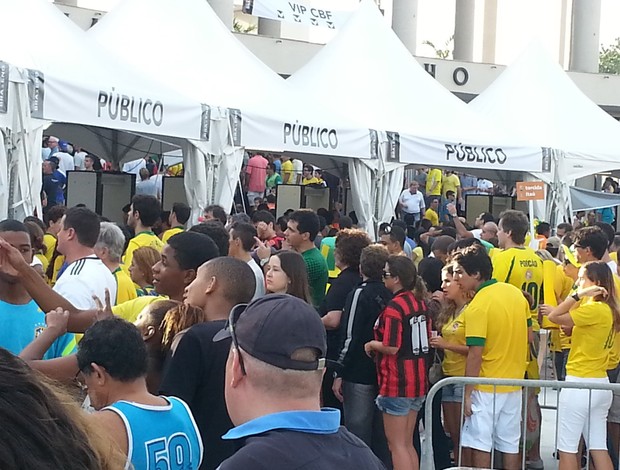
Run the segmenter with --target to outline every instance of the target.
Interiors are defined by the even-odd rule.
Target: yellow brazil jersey
[[[44,254],[48,261],[48,265],[51,262],[53,255],[55,249],[57,244],[57,238],[53,235],[49,233],[45,233],[43,241],[46,248]]]
[[[609,360],[609,355],[614,343],[616,333],[613,327],[613,319],[610,307],[604,303],[587,298],[569,312],[574,324],[572,334],[571,349],[568,357],[566,369],[568,375],[581,378],[601,378],[608,377],[606,373]]]
[[[281,163],[281,173],[282,179],[284,184],[294,184],[293,173],[294,175],[294,167],[291,159]]]
[[[430,209],[427,209],[423,217],[429,220],[430,220],[433,226],[438,226],[439,224],[439,218],[438,213],[433,210],[434,209],[428,208]]]
[[[441,189],[443,197],[447,197],[446,195],[447,191],[453,191],[456,197],[458,194],[457,190],[460,186],[460,182],[459,178],[456,174],[452,174],[448,176],[444,176],[442,183],[442,189]]]
[[[448,343],[466,346],[465,330],[465,326],[463,322],[463,315],[459,315],[442,327],[441,335]],[[450,350],[448,349],[444,349],[444,358],[442,364],[443,373],[447,376],[464,376],[465,374],[466,356]]]
[[[467,346],[483,346],[482,361],[479,377],[498,378],[520,379],[524,378],[528,361],[528,320],[530,312],[528,303],[520,290],[511,285],[493,279],[482,284],[469,304],[464,310],[462,314],[464,320],[466,341]],[[497,387],[497,393],[517,391],[520,387]],[[493,386],[479,385],[477,389],[486,392],[493,392]]]
[[[533,249],[525,247],[516,247],[503,250],[495,253],[492,259],[493,267],[493,277],[499,281],[508,283],[531,295],[533,302],[531,306],[531,320],[533,331],[539,331],[540,327],[538,323],[538,305],[542,294],[543,276],[543,264],[541,258],[538,257]]]
[[[168,300],[168,297],[164,296],[149,296],[142,296],[125,302],[121,304],[118,304],[112,307],[113,314],[122,318],[129,322],[134,323],[140,313],[145,307],[158,300]]]
[[[437,196],[441,195],[442,185],[442,170],[435,168],[430,170],[427,176],[426,185],[426,196]],[[431,189],[436,181],[438,183],[433,191]]]
[[[134,251],[141,247],[148,246],[153,248],[160,252],[162,251],[164,244],[153,232],[149,231],[141,232],[135,235],[130,241],[124,255],[122,267],[125,272],[129,274],[129,268],[133,258]]]
[[[171,237],[179,233],[185,232],[183,231],[186,230],[182,227],[173,227],[173,228],[166,230],[163,235],[161,240],[165,245]]]
[[[304,185],[315,184],[319,184],[322,182],[316,177],[313,176],[309,178],[303,178],[302,180],[302,184]]]
[[[119,267],[113,273],[117,283],[117,292],[116,303],[119,304],[126,302],[133,299],[137,298],[137,293],[134,284],[128,274]]]

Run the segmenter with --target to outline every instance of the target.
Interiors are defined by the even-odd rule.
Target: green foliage
[[[434,51],[437,58],[444,59],[449,59],[453,51],[449,47],[451,43],[452,43],[454,39],[454,34],[444,44],[445,49],[441,49],[437,47],[434,43],[428,40],[423,40],[423,44],[431,47]]]
[[[242,23],[235,18],[233,21],[233,31],[241,33],[249,33],[253,31],[257,28],[257,26],[252,24],[246,24]]]
[[[608,46],[609,47],[602,46],[599,55],[599,73],[616,74],[620,74],[620,38],[616,38],[616,42]]]

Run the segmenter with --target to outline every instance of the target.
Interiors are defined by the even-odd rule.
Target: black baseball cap
[[[249,304],[241,304],[233,307],[226,327],[214,336],[213,341],[216,342],[230,337],[247,353],[259,360],[282,369],[305,370],[319,370],[325,368],[327,346],[325,329],[319,315],[313,307],[300,299],[287,294],[270,294],[255,300]],[[311,362],[292,359],[293,353],[302,348],[311,348],[317,350],[317,358]]]

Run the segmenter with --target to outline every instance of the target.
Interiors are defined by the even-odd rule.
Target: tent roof
[[[287,148],[283,142],[283,122],[301,123],[316,127],[355,130],[348,142],[355,147],[354,139],[365,141],[363,145],[357,144],[356,151],[342,154],[365,156],[356,152],[360,147],[369,148],[368,130],[358,126],[351,120],[342,116],[338,110],[318,106],[310,97],[293,90],[287,82],[260,60],[234,37],[205,0],[125,0],[103,18],[88,33],[104,48],[150,74],[157,74],[159,79],[176,88],[181,89],[209,105],[241,109],[244,129],[241,134],[241,145],[264,150],[314,150]],[[340,139],[341,147],[346,139]]]
[[[557,63],[545,52],[543,46],[535,42],[482,93],[469,104],[472,109],[503,125],[527,135],[540,146],[560,149],[566,153],[567,161],[566,176],[570,179],[620,167],[620,124],[584,95]]]
[[[389,26],[372,0],[362,0],[358,9],[334,38],[305,65],[288,79],[298,90],[311,90],[317,99],[335,104],[370,127],[431,138],[453,139],[457,142],[489,143],[506,134],[475,114],[465,104],[446,89],[422,68]]]
[[[38,83],[43,90],[43,116],[37,116],[47,120],[93,125],[125,130],[200,139],[201,103],[161,84],[104,51],[54,5],[47,0],[0,0],[0,16],[4,24],[0,30],[0,60],[17,67],[36,70],[43,73],[43,77]],[[153,103],[160,101],[164,108],[164,116],[160,125],[134,121],[129,117],[123,120],[120,113],[113,119],[100,106],[101,92],[120,98],[124,95],[137,101],[150,99]]]
[[[572,205],[572,210],[575,211],[590,210],[608,207],[614,207],[620,205],[620,195],[611,193],[599,192],[576,187],[570,187],[570,194]]]

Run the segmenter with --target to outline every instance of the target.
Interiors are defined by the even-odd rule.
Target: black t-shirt
[[[231,342],[230,338],[215,343],[212,341],[215,334],[224,328],[226,321],[220,320],[194,325],[185,333],[169,363],[158,393],[163,395],[179,397],[189,405],[201,434],[204,450],[204,457],[200,470],[215,470],[221,462],[232,455],[239,448],[234,441],[221,440],[221,436],[234,427],[228,415],[224,395],[225,373],[226,364]]]
[[[340,273],[338,277],[331,282],[331,285],[319,309],[321,317],[325,316],[328,312],[338,310],[343,311],[348,294],[362,281],[358,270],[353,268],[347,268]],[[339,329],[327,331],[327,356],[329,359],[336,360],[338,355],[340,342],[340,334]]]
[[[244,447],[221,465],[220,470],[291,470],[295,469],[312,470],[346,469],[367,470],[385,470],[384,465],[361,440],[341,426],[336,433],[328,434],[313,434],[289,430],[275,430],[246,438]]]

